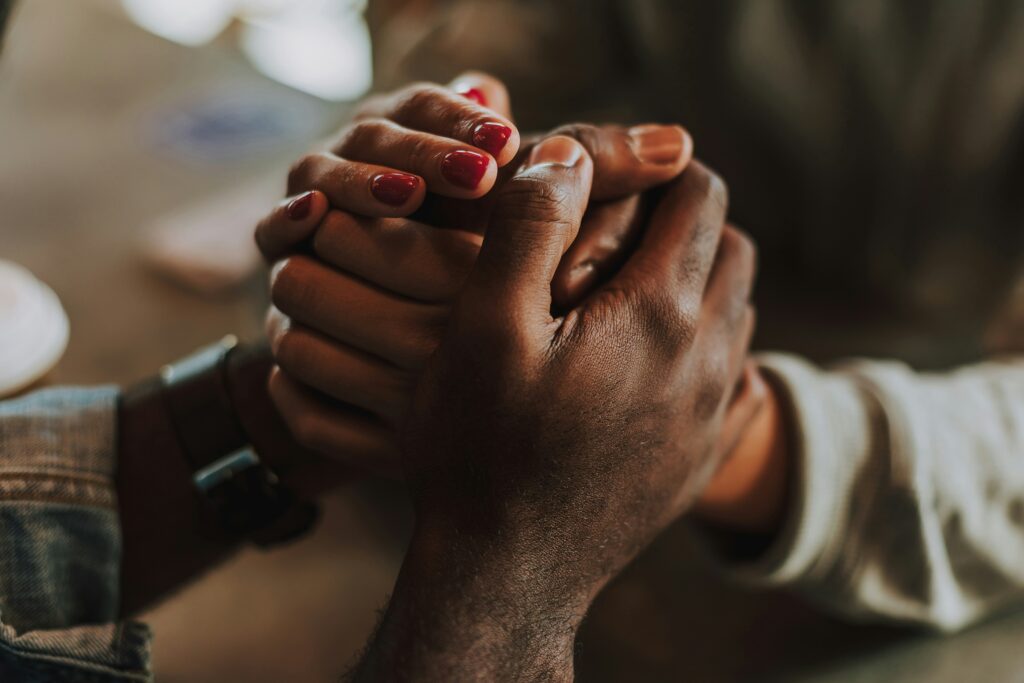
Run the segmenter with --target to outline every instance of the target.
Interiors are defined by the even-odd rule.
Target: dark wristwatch
[[[213,522],[229,537],[246,538],[261,546],[271,546],[300,537],[314,525],[319,515],[318,506],[299,499],[287,489],[254,450],[238,416],[232,397],[228,367],[229,356],[240,351],[238,340],[231,335],[161,370],[162,398],[181,448],[191,468],[196,490]]]

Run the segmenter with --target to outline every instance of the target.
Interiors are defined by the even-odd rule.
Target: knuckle
[[[366,119],[358,122],[348,127],[342,134],[336,149],[337,154],[344,157],[352,154],[354,150],[363,149],[380,138],[382,130],[381,122],[376,119]]]
[[[503,190],[501,208],[502,215],[507,219],[547,223],[566,223],[571,212],[573,194],[568,188],[547,178],[534,175],[520,175],[509,181]]]
[[[414,136],[408,141],[408,146],[405,153],[407,158],[410,169],[425,170],[433,167],[438,153],[431,139],[425,136]]]
[[[330,261],[329,256],[338,242],[342,240],[345,229],[345,224],[325,217],[325,219],[314,233],[311,242],[312,250],[321,258]]]
[[[271,347],[272,354],[276,354],[278,340],[283,332],[290,326],[291,322],[289,318],[282,313],[274,306],[270,306],[264,320],[264,330]]]
[[[699,305],[692,302],[693,297],[683,297],[678,300],[667,294],[660,293],[656,295],[649,295],[641,298],[642,304],[639,312],[649,339],[656,347],[672,353],[681,348],[690,348],[696,335],[699,312]]]
[[[304,337],[293,329],[285,329],[277,333],[273,343],[275,360],[283,369],[292,374],[296,374],[296,370],[303,368],[303,361],[307,356]]]
[[[271,276],[270,294],[272,303],[284,313],[288,313],[296,308],[298,303],[316,295],[316,288],[312,282],[311,262],[306,257],[298,256],[293,256],[285,259],[276,266]]]
[[[291,165],[288,174],[288,179],[289,193],[293,194],[301,187],[308,187],[312,182],[316,175],[321,158],[320,154],[308,154],[301,157]]]
[[[690,190],[702,203],[720,211],[724,212],[728,205],[728,189],[723,179],[704,165],[693,161],[684,174],[684,180],[688,185]]]
[[[572,123],[561,126],[552,131],[551,135],[563,135],[577,140],[587,151],[592,157],[596,157],[600,156],[604,148],[605,138],[605,132],[600,128],[594,125],[585,123]]]
[[[678,328],[679,336],[688,342],[692,342],[698,329],[702,305],[699,296],[688,295],[679,298],[675,303],[675,307],[674,316],[675,320],[674,325]]]
[[[620,350],[625,354],[635,354],[635,344],[639,343],[652,357],[667,361],[671,364],[691,347],[696,336],[696,316],[666,292],[639,290],[628,287],[605,287],[587,308],[593,318],[581,320],[580,327],[601,331],[607,330],[609,324],[619,332],[611,336],[628,341],[628,346]]]
[[[735,293],[745,301],[753,284],[757,268],[757,251],[754,242],[748,237],[737,229],[727,226],[722,235],[720,247],[723,266],[734,269],[735,276],[739,291]]]
[[[442,89],[434,83],[417,83],[410,86],[400,94],[392,113],[392,120],[400,123],[421,118],[437,111]]]
[[[689,319],[678,304],[669,295],[662,292],[645,292],[643,293],[626,293],[628,309],[632,311],[633,318],[643,337],[653,347],[659,349],[677,349],[681,343],[686,344],[691,336]]]

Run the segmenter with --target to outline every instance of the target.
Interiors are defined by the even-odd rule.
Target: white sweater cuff
[[[851,377],[836,373],[825,373],[797,357],[780,354],[764,354],[758,358],[767,378],[779,392],[783,407],[790,420],[791,453],[789,494],[783,527],[770,547],[753,561],[730,565],[730,570],[742,581],[765,585],[782,585],[809,578],[828,569],[842,539],[843,518],[848,508],[847,498],[853,487],[851,480],[869,454],[872,430],[867,398]]]

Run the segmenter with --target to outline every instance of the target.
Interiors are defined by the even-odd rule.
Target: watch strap
[[[234,351],[243,351],[235,337],[231,336],[161,370],[162,397],[178,440],[193,473],[193,482],[214,522],[230,537],[244,537],[261,546],[270,546],[296,538],[310,529],[319,517],[319,509],[315,504],[299,499],[285,487],[249,444],[249,439],[239,419],[232,397],[228,372],[228,358]]]

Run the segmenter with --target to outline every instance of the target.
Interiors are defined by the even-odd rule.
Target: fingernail
[[[456,93],[482,106],[487,106],[486,98],[480,89],[473,87],[467,87],[463,86],[456,89]]]
[[[505,147],[513,131],[507,126],[493,122],[485,122],[476,127],[473,134],[473,145],[488,152],[493,156],[497,156]]]
[[[417,190],[420,180],[417,176],[395,172],[390,172],[376,175],[371,182],[371,192],[376,199],[391,206],[400,206],[405,204]]]
[[[450,153],[444,157],[441,166],[442,173],[447,180],[456,186],[466,189],[473,190],[478,187],[489,166],[489,157],[479,153],[467,150],[459,150]]]
[[[292,220],[297,221],[301,221],[309,216],[312,205],[313,191],[309,191],[291,201],[286,208],[286,214]]]
[[[578,163],[582,155],[582,146],[574,140],[565,136],[556,136],[543,141],[532,150],[529,160],[529,166],[535,166],[543,164],[549,164],[573,167]]]
[[[642,162],[657,165],[669,165],[677,163],[683,152],[687,133],[677,126],[645,125],[631,128],[628,133],[633,151]]]

